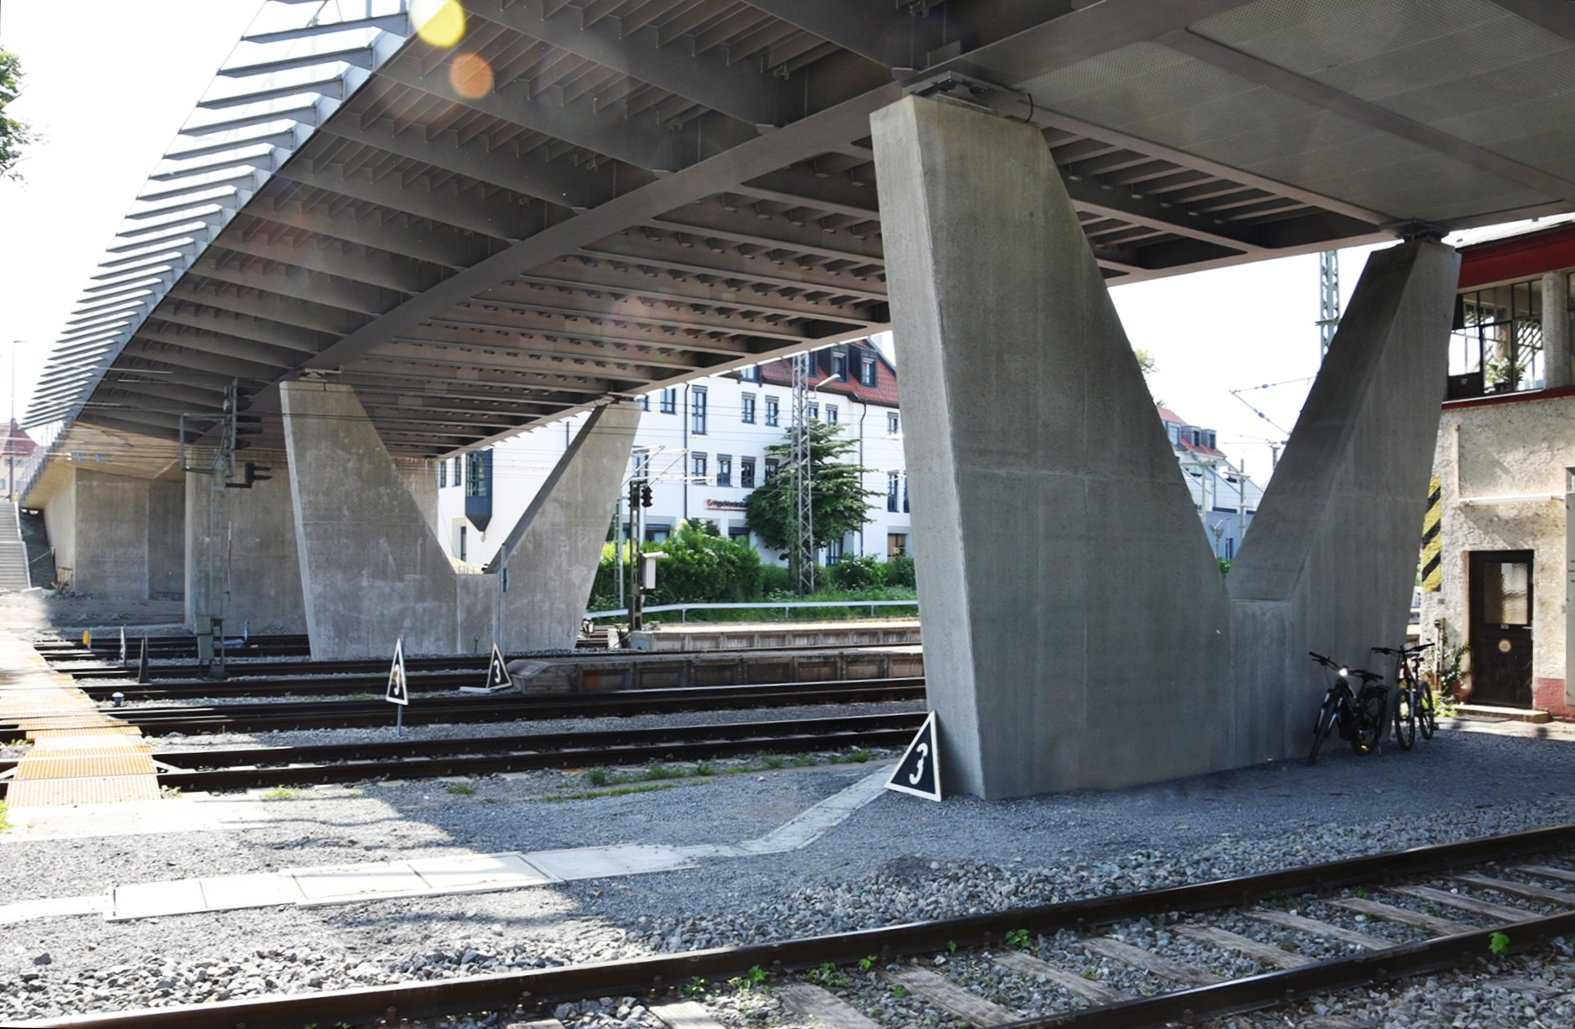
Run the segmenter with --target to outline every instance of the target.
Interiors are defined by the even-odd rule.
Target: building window
[[[888,533],[887,560],[908,555],[908,533]]]
[[[462,524],[459,527],[457,549],[457,555],[459,560],[463,562],[467,560],[467,527]]]
[[[752,424],[756,421],[756,398],[754,394],[744,394],[741,399],[741,422]]]
[[[718,455],[715,485],[720,486],[731,486],[732,457],[728,455]]]
[[[439,460],[439,487],[443,488],[447,486],[447,461]]]
[[[776,476],[779,470],[780,459],[775,457],[766,457],[764,463],[764,481],[768,483]]]
[[[887,434],[895,436],[900,432],[900,420],[898,412],[887,412]]]
[[[826,409],[826,421],[830,424],[834,425],[838,423],[838,410],[836,405],[832,404],[827,404]]]
[[[863,386],[873,387],[876,383],[876,361],[874,357],[866,355],[861,357],[860,366],[860,381]]]
[[[641,402],[642,410],[646,412],[650,411],[650,398],[649,393],[641,396]]]
[[[832,352],[831,371],[841,380],[846,381],[848,377],[848,355],[846,350],[838,350]]]
[[[811,401],[806,404],[807,417],[811,419],[819,419],[819,405],[818,401]]]
[[[765,401],[765,425],[769,427],[774,427],[779,426],[779,403],[777,398],[773,397],[767,397]]]
[[[672,414],[676,413],[677,388],[667,388],[662,390],[660,401],[660,412],[666,414]]]
[[[740,458],[739,486],[743,488],[755,488],[755,459],[752,455]]]
[[[747,543],[750,535],[747,526],[741,525],[730,525],[727,530],[729,540],[737,542],[743,542]]]
[[[1542,340],[1542,311],[1541,280],[1537,279],[1507,284],[1458,294],[1456,323],[1451,339],[1449,398],[1542,389],[1546,381]]]
[[[650,451],[643,449],[636,449],[631,453],[632,471],[632,479],[648,479],[650,471]]]
[[[902,484],[902,511],[905,513],[909,512],[909,500],[908,479],[904,473]]]
[[[887,495],[887,512],[894,512],[898,511],[899,472],[891,470],[888,474]]]
[[[751,365],[740,370],[739,374],[741,381],[752,382],[760,382],[760,367],[757,365]]]
[[[456,455],[453,459],[453,485],[458,486],[462,484],[462,455]]]
[[[707,463],[707,455],[703,453],[692,453],[691,458],[691,473],[692,479],[698,482],[704,482],[708,473]]]
[[[470,452],[465,455],[466,473],[465,496],[487,496],[487,484],[486,477],[482,474],[483,458],[483,452]]]
[[[826,559],[828,564],[833,563],[841,559],[843,555],[843,540],[840,538],[828,541],[826,548]]]
[[[644,530],[644,538],[646,542],[662,542],[671,537],[671,526],[664,524],[647,524]]]
[[[691,432],[697,435],[706,435],[706,419],[707,391],[701,387],[692,387],[691,392]]]

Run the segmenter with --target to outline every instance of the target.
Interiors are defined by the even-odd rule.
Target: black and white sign
[[[942,801],[936,714],[932,711],[910,745],[888,781],[885,788],[937,801]]]
[[[397,640],[385,695],[385,701],[400,705],[407,705],[408,701],[406,669],[402,646],[402,636]]]
[[[127,643],[124,626],[119,628],[119,662],[124,667],[128,656]]]
[[[138,684],[146,684],[150,682],[149,671],[149,649],[148,638],[145,634],[141,640],[138,665],[137,680]]]
[[[498,645],[494,643],[488,668],[486,684],[482,687],[460,687],[461,692],[472,693],[495,693],[511,688],[513,684],[505,662]]]

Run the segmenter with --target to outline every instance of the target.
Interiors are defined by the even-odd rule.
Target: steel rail
[[[258,761],[281,762],[272,767],[233,767],[159,772],[159,784],[186,790],[213,790],[371,780],[384,777],[419,778],[580,767],[636,764],[656,760],[700,761],[749,754],[861,748],[899,748],[907,744],[924,719],[922,714],[910,714],[762,723],[746,723],[509,738],[503,746],[493,746],[493,740],[436,741],[400,756],[396,744],[373,759],[365,760],[310,753],[375,748],[278,748]],[[500,753],[453,753],[463,744],[477,744]],[[210,751],[205,760],[222,757],[226,752]],[[314,764],[288,763],[293,761],[333,761]],[[162,762],[170,755],[155,755]]]
[[[763,944],[415,984],[403,984],[63,1018],[37,1024],[88,1029],[228,1029],[242,1023],[249,1029],[293,1029],[309,1021],[418,1018],[548,1005],[594,996],[641,995],[698,977],[718,981],[754,968],[805,969],[827,963],[851,963],[873,953],[888,957],[1001,940],[1010,930],[1084,929],[1149,914],[1229,908],[1278,894],[1320,892],[1339,887],[1431,874],[1498,860],[1516,859],[1575,847],[1575,823],[1536,830],[1380,854],[1196,884],[948,919]],[[1297,969],[1302,977],[1277,979],[1278,1004],[1327,980],[1333,985],[1350,981],[1338,966],[1375,957],[1361,982],[1413,968],[1430,970],[1446,966],[1432,963],[1451,953],[1455,962],[1485,954],[1493,932],[1506,932],[1513,952],[1575,930],[1575,913],[1526,920]],[[1160,1003],[1185,995],[1195,1019],[1212,1013],[1202,1006],[1219,987],[1205,987],[1130,1003],[1156,1003],[1153,1011],[1130,1006],[1107,1022],[1086,1021],[1081,1025],[1135,1026],[1163,1024]],[[1068,1017],[1104,1018],[1109,1008],[1085,1011],[1010,1023],[1014,1027],[1067,1024]],[[1245,998],[1225,997],[1223,1010],[1238,1010]],[[1283,973],[1269,973],[1246,981],[1261,980]],[[1185,1020],[1185,1008],[1169,1020]]]

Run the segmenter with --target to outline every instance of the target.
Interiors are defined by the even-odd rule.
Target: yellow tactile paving
[[[140,739],[140,731],[105,714],[65,676],[54,672],[31,647],[7,633],[0,633],[0,736],[17,732],[35,744],[20,758],[5,797],[10,807],[95,804],[158,799],[159,791],[150,746]]]

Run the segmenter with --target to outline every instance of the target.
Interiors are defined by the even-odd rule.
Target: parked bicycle
[[[1416,735],[1419,728],[1424,739],[1431,739],[1438,727],[1432,690],[1421,679],[1418,668],[1421,655],[1434,644],[1424,643],[1400,648],[1373,647],[1372,651],[1394,657],[1396,662],[1395,678],[1397,690],[1393,712],[1394,737],[1402,750],[1410,750],[1414,745]]]
[[[1388,708],[1388,689],[1382,685],[1382,675],[1361,669],[1351,669],[1323,655],[1309,651],[1309,656],[1319,664],[1336,671],[1335,681],[1329,687],[1323,700],[1314,730],[1314,738],[1307,762],[1309,766],[1314,765],[1321,746],[1336,727],[1341,738],[1349,741],[1355,754],[1364,755],[1376,749],[1383,730]],[[1353,691],[1350,680],[1354,677],[1362,682],[1360,689]]]

